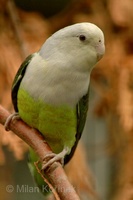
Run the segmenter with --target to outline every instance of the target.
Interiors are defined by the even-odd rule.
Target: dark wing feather
[[[20,84],[23,77],[25,73],[27,67],[34,55],[35,54],[30,54],[32,55],[29,55],[21,65],[20,68],[19,68],[17,73],[14,79],[12,86],[12,90],[11,95],[14,108],[16,112],[18,112],[17,101],[17,95]]]
[[[89,87],[88,90],[87,94],[83,96],[77,105],[76,110],[77,108],[77,127],[76,140],[74,145],[71,150],[70,154],[65,156],[64,163],[65,164],[67,164],[73,156],[74,153],[78,144],[79,140],[81,137],[85,124],[87,115],[89,100]]]

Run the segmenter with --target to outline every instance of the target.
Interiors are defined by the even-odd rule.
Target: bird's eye
[[[86,40],[86,36],[84,35],[80,35],[79,38],[81,41],[85,41]]]
[[[101,39],[99,39],[99,43],[101,43]]]

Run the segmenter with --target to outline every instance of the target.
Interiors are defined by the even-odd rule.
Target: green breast
[[[40,99],[38,100],[33,99],[25,90],[21,89],[19,89],[17,99],[18,97],[18,108],[20,117],[29,125],[37,129],[43,134],[45,139],[53,150],[53,152],[58,153],[62,151],[64,147],[67,147],[71,149],[74,144],[75,140],[76,129],[77,125],[76,108],[74,109],[66,105],[59,106],[55,106],[47,104]]]

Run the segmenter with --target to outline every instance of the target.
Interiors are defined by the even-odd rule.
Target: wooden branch
[[[44,140],[43,136],[36,130],[30,127],[21,120],[13,120],[15,121],[11,121],[9,128],[19,137],[26,142],[29,146],[33,148],[38,155],[42,163],[44,158],[47,154],[52,153],[51,149],[50,148],[46,142]],[[72,185],[70,184],[60,163],[56,162],[51,165],[51,166],[48,170],[44,172],[48,177],[54,189],[55,189],[61,200],[79,200],[79,198],[74,189]],[[8,117],[10,116],[10,113],[1,106],[0,107],[0,122],[3,126],[4,125],[7,118]]]
[[[9,0],[7,3],[7,9],[10,19],[12,26],[14,30],[15,36],[18,42],[20,47],[22,60],[24,60],[26,56],[30,53],[29,52],[27,48],[26,44],[23,40],[22,29],[19,18],[15,4],[13,0]]]

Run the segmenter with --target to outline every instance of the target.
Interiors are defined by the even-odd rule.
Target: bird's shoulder
[[[16,112],[18,111],[17,104],[17,95],[20,84],[23,78],[27,67],[31,61],[33,57],[34,57],[36,53],[29,55],[24,61],[21,65],[16,74],[13,82],[12,87],[11,95],[14,108]]]

